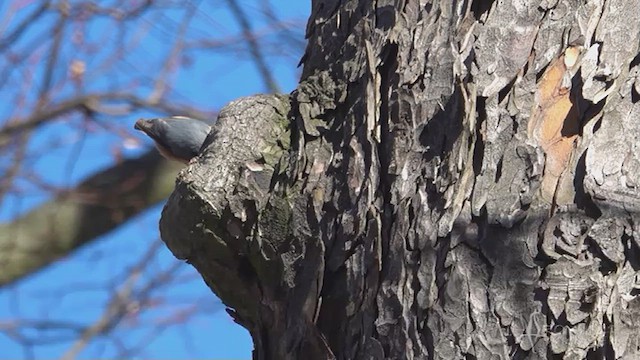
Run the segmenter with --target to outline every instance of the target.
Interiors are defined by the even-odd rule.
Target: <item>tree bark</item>
[[[229,306],[235,319],[252,333],[255,359],[404,358],[459,359],[638,358],[640,302],[637,298],[640,233],[638,184],[640,179],[637,139],[640,128],[640,55],[640,1],[376,1],[315,1],[307,30],[308,44],[301,83],[289,98],[261,96],[238,100],[223,110],[198,161],[182,172],[160,220],[162,237],[176,256],[193,264],[214,292]]]

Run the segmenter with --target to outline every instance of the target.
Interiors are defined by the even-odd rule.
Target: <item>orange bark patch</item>
[[[567,48],[564,54],[551,63],[539,81],[537,88],[536,105],[528,124],[528,135],[535,140],[545,153],[546,157],[541,189],[543,197],[549,201],[553,200],[559,178],[567,167],[574,147],[575,140],[579,132],[579,116],[575,100],[570,94],[571,76],[568,70],[576,64],[580,51],[577,47]]]

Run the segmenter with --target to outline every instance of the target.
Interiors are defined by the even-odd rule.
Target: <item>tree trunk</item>
[[[640,132],[639,0],[530,1],[315,1],[307,30],[308,44],[301,83],[289,98],[261,96],[238,100],[223,110],[200,158],[180,175],[161,219],[162,237],[176,256],[194,264],[213,291],[232,309],[232,316],[252,333],[256,359],[384,359],[422,358],[451,359],[638,358],[640,305],[636,283],[640,238],[638,136]]]

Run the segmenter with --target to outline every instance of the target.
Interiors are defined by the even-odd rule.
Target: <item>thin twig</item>
[[[279,88],[271,73],[266,60],[262,53],[261,48],[252,32],[252,28],[247,16],[236,0],[226,0],[227,3],[232,13],[233,13],[241,28],[244,36],[249,46],[249,50],[268,91],[275,93],[280,92]]]

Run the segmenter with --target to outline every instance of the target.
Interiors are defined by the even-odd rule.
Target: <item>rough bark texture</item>
[[[309,40],[301,83],[290,98],[258,97],[235,101],[222,113],[199,160],[181,174],[161,220],[162,236],[177,257],[189,260],[254,337],[256,359],[330,358],[537,359],[640,358],[638,281],[640,234],[639,206],[640,65],[640,1],[607,0],[561,1],[314,1],[307,31]]]

